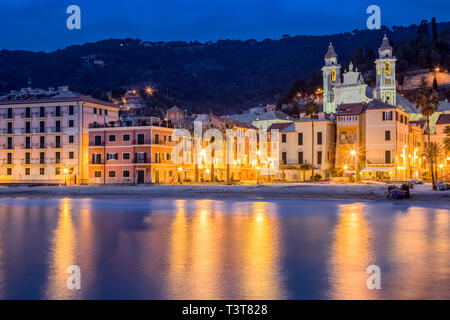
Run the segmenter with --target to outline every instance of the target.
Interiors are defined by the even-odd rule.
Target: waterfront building
[[[49,184],[86,184],[88,180],[88,127],[92,124],[101,124],[118,120],[118,108],[107,102],[102,101],[70,91],[67,86],[57,88],[41,89],[24,88],[19,91],[12,91],[7,95],[0,97],[0,183]]]
[[[89,131],[89,184],[124,184],[165,183],[169,183],[177,181],[178,177],[177,167],[172,160],[172,151],[175,144],[173,139],[174,129],[166,127],[147,125],[142,126],[124,127],[92,127]]]
[[[444,146],[444,139],[448,136],[444,132],[445,128],[450,127],[450,114],[440,114],[440,115],[436,123],[436,133],[431,136],[431,140],[440,144]],[[439,172],[438,173],[439,179],[445,180],[449,180],[450,176],[450,151],[447,151],[445,155],[442,159],[439,159],[438,168]]]
[[[275,178],[281,181],[300,181],[311,178],[311,165],[313,165],[315,170],[315,174],[320,175],[321,179],[330,178],[332,170],[334,166],[335,148],[335,125],[330,119],[326,118],[324,113],[320,113],[317,119],[313,121],[302,113],[300,118],[289,123],[277,123],[270,126],[268,132],[276,129],[279,130],[279,155],[280,163],[279,170]],[[313,142],[314,144],[314,164],[312,160]],[[314,123],[314,137],[312,133],[312,126]]]
[[[376,178],[401,180],[405,180],[412,177],[407,173],[410,169],[408,155],[411,155],[411,147],[409,143],[409,116],[403,109],[398,106],[394,106],[377,100],[373,100],[367,104],[366,111],[366,132],[365,136],[366,140],[365,144],[366,152],[365,158],[366,162],[366,166],[362,171],[362,177],[371,179]]]

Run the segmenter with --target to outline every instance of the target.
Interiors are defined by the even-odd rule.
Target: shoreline
[[[450,190],[442,191],[432,191],[430,185],[416,185],[411,191],[411,200],[392,200],[387,198],[385,194],[386,185],[382,184],[348,184],[290,183],[285,184],[241,185],[149,185],[127,186],[73,186],[69,187],[47,186],[34,186],[0,187],[0,198],[61,198],[65,197],[105,199],[118,198],[182,198],[187,199],[191,198],[230,199],[237,199],[274,200],[278,199],[295,200],[332,200],[365,201],[419,202],[438,203],[450,203]]]

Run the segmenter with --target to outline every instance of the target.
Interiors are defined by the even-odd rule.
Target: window
[[[287,154],[286,152],[282,152],[282,163],[284,166],[287,162]]]
[[[97,114],[97,108],[93,108],[93,114]]]
[[[130,135],[128,134],[123,134],[122,139],[124,141],[130,141]]]
[[[25,127],[25,133],[31,133],[31,122],[27,121],[29,122],[26,122]]]
[[[159,134],[155,134],[155,144],[159,144]]]
[[[303,145],[303,134],[304,133],[300,132],[298,134],[298,145]]]
[[[61,171],[59,167],[55,168],[55,175],[60,175]]]
[[[74,120],[69,120],[69,126],[70,128],[74,127]]]
[[[14,118],[13,117],[13,112],[12,108],[8,108],[7,114],[7,118],[10,119]]]
[[[7,129],[7,133],[9,134],[13,134],[13,124],[12,122],[8,122]]]
[[[56,136],[55,139],[55,147],[57,148],[61,148],[61,136]]]
[[[10,176],[12,175],[12,168],[7,168],[7,175]]]
[[[282,134],[282,143],[286,143],[286,134]]]
[[[303,152],[298,152],[298,164],[303,164]]]
[[[391,111],[386,111],[382,112],[382,120],[385,121],[389,121],[393,119],[392,116],[393,116],[393,112]]]
[[[170,161],[169,160],[171,159],[171,155],[172,154],[168,153],[166,155],[166,160]]]
[[[335,82],[336,80],[336,71],[333,69],[331,72],[331,81]]]
[[[61,108],[60,106],[56,106],[55,112],[55,116],[58,117],[62,116],[61,115]]]
[[[101,164],[102,156],[101,154],[92,154],[92,164]]]
[[[30,175],[30,168],[25,168],[25,175],[28,175],[26,176]]]
[[[30,138],[29,136],[25,138],[25,148],[27,149],[31,149],[31,136]]]
[[[145,135],[143,134],[139,134],[137,135],[138,139],[137,144],[144,144]]]
[[[25,117],[27,118],[31,118],[31,108],[29,107],[26,108]]]
[[[122,155],[123,160],[129,160],[130,158],[130,153],[123,153],[123,157]]]
[[[391,139],[390,135],[390,131],[385,131],[385,139],[386,141],[390,141]]]
[[[45,117],[45,107],[40,107],[40,117]]]
[[[100,178],[102,176],[101,171],[95,171],[94,175],[95,177],[96,178]]]
[[[385,163],[389,164],[390,162],[391,164],[391,151],[385,151]]]
[[[55,162],[56,164],[60,164],[61,161],[60,156],[60,152],[56,152],[55,155]]]
[[[69,153],[69,159],[74,159],[74,153],[75,152],[71,151]]]
[[[69,115],[74,115],[74,106],[69,106]]]
[[[40,148],[43,149],[45,148],[45,136],[40,136]]]
[[[171,134],[168,138],[168,141],[171,142],[172,142],[172,138]]]
[[[317,132],[317,143],[318,145],[322,145],[322,132]]]
[[[69,143],[72,144],[74,143],[74,137],[75,136],[71,135],[69,137]]]
[[[102,115],[102,109],[99,109],[99,115]]]
[[[101,146],[102,144],[102,137],[98,135],[94,137],[95,141],[95,143],[94,141],[95,146]]]
[[[108,137],[108,141],[111,142],[115,142],[116,140],[116,135],[109,135]]]
[[[115,177],[115,173],[117,172],[113,171],[109,171],[108,174],[109,178],[114,178]]]
[[[122,177],[125,178],[129,178],[130,176],[130,171],[128,170],[124,170],[122,173]]]
[[[118,160],[118,153],[108,153],[107,155],[107,159],[110,160]]]
[[[30,152],[26,152],[25,155],[25,164],[30,164]]]
[[[323,152],[319,151],[317,153],[317,164],[320,165],[322,164],[322,153]]]
[[[45,168],[40,168],[40,175],[44,175],[45,173]]]
[[[7,153],[7,164],[12,164],[12,153]]]
[[[40,121],[40,133],[45,133],[45,121]]]
[[[8,137],[7,140],[7,149],[13,149],[13,141],[12,137]]]
[[[40,164],[45,164],[45,152],[40,152]]]
[[[55,131],[57,132],[61,132],[61,124],[60,120],[56,120],[58,121],[55,121],[55,125],[56,129]]]

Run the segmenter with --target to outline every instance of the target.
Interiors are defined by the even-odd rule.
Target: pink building
[[[178,173],[177,168],[171,158],[174,145],[173,139],[174,129],[165,127],[153,126],[145,126],[137,127],[119,127],[93,128],[89,130],[89,184],[120,184],[169,183],[178,181]]]

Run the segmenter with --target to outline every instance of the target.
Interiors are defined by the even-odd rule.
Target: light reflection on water
[[[278,201],[200,200],[148,200],[36,199],[0,199],[0,298],[53,299],[114,298],[175,299],[380,299],[450,298],[450,215],[448,207],[384,203],[354,203],[283,200]],[[382,271],[382,289],[377,291],[366,289],[367,267],[372,264],[379,265]],[[82,290],[68,290],[66,286],[69,265],[80,265]]]

